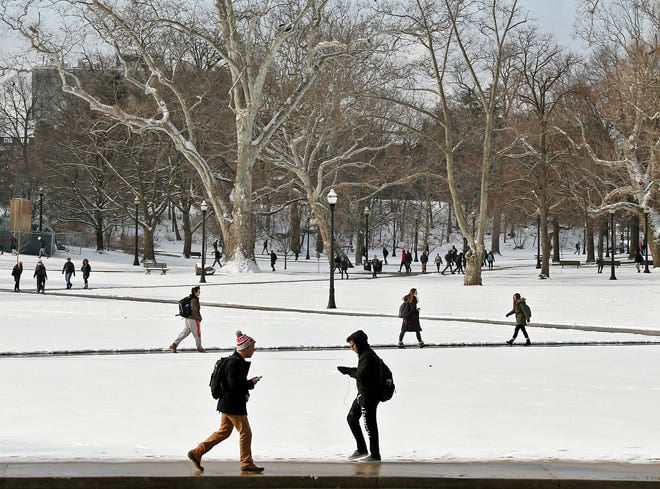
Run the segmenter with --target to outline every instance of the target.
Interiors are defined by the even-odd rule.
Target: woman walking
[[[89,263],[88,259],[84,258],[82,263],[81,270],[83,275],[84,283],[84,289],[88,289],[88,281],[91,271],[91,267]]]
[[[405,348],[403,341],[403,338],[406,332],[415,332],[418,343],[420,348],[425,347],[421,334],[422,329],[419,320],[419,310],[417,306],[418,301],[416,288],[411,288],[409,293],[403,297],[403,303],[400,308],[399,316],[403,318],[398,345],[399,348]]]
[[[18,261],[18,263],[14,266],[12,271],[12,275],[14,278],[15,283],[14,290],[16,292],[20,292],[20,280],[23,270],[23,266],[22,261]]]
[[[516,321],[516,325],[512,339],[506,341],[507,344],[512,345],[516,338],[520,330],[526,339],[526,346],[532,345],[525,327],[529,320],[532,313],[526,303],[526,299],[516,292],[513,296],[513,307],[511,311],[506,314],[506,318],[515,313]]]

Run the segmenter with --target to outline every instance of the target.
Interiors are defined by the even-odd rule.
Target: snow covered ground
[[[337,310],[328,311],[328,266],[322,261],[277,262],[277,272],[270,272],[265,255],[258,258],[263,272],[237,275],[219,271],[202,287],[203,344],[211,353],[169,353],[167,348],[182,327],[176,304],[199,280],[193,273],[194,260],[162,255],[169,268],[167,275],[145,275],[130,255],[83,250],[83,255],[71,255],[77,269],[85,256],[93,267],[89,290],[83,290],[80,271],[67,291],[61,271],[66,255],[45,259],[49,275],[45,295],[36,295],[32,271],[37,258],[24,255],[23,293],[14,293],[10,272],[16,257],[0,255],[0,300],[3,306],[0,349],[0,461],[83,460],[184,460],[186,452],[218,427],[219,418],[207,384],[214,361],[234,345],[234,331],[239,328],[258,341],[251,374],[264,376],[252,395],[248,408],[254,433],[253,449],[256,462],[287,459],[326,461],[342,460],[355,448],[344,418],[355,394],[355,382],[337,372],[336,365],[355,365],[357,359],[343,341],[352,331],[362,328],[393,371],[398,390],[393,399],[378,408],[383,460],[560,460],[657,462],[660,458],[660,338],[658,273],[639,274],[627,263],[616,270],[617,281],[609,281],[609,269],[598,275],[594,267],[564,268],[553,266],[549,280],[539,280],[531,250],[509,250],[497,258],[495,271],[484,271],[484,287],[464,287],[460,275],[399,275],[395,258],[377,280],[354,268],[348,281],[335,278]],[[396,316],[401,297],[413,286],[419,290],[424,341],[437,347],[418,350],[413,334],[408,332],[406,350],[394,349],[401,321]],[[503,345],[514,329],[509,317],[512,292],[522,292],[532,308],[531,347]],[[238,442],[235,435],[205,456],[213,460],[237,460]],[[184,350],[195,345],[190,337],[179,346]],[[34,352],[69,352],[55,355]]]

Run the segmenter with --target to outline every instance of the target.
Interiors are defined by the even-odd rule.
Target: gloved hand
[[[338,366],[337,368],[339,372],[345,375],[348,375],[350,372],[350,368],[348,367],[342,366]]]

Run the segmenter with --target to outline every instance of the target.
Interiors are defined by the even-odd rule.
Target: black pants
[[[422,343],[421,331],[414,331],[416,335],[417,339],[419,343]],[[403,340],[404,336],[407,331],[403,330],[400,332],[399,339],[400,344]]]
[[[352,433],[357,443],[357,450],[361,452],[367,452],[367,446],[360,425],[360,418],[364,416],[365,427],[369,440],[369,451],[372,456],[376,458],[380,458],[379,439],[376,413],[379,401],[368,403],[366,407],[362,408],[356,397],[348,413],[347,420]]]
[[[517,336],[519,331],[522,331],[523,335],[526,339],[529,339],[529,337],[526,331],[525,325],[516,325],[512,339],[513,338],[514,340]]]

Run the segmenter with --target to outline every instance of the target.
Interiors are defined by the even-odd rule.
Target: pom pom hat
[[[237,344],[236,348],[239,352],[246,349],[255,343],[254,339],[238,330],[237,332],[236,330]]]

